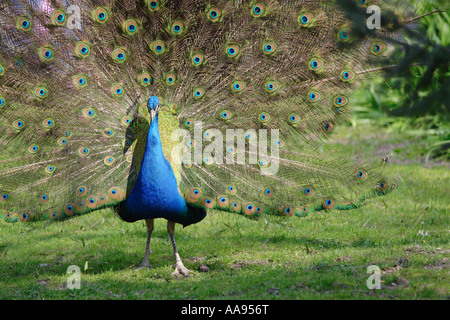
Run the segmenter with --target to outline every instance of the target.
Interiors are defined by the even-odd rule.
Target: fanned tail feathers
[[[0,209],[7,220],[60,219],[86,213],[102,207],[115,205],[124,200],[132,187],[139,169],[150,119],[146,106],[149,97],[156,94],[162,102],[160,129],[165,155],[174,168],[180,192],[191,205],[220,209],[252,216],[266,214],[299,215],[322,209],[347,209],[358,207],[369,197],[387,193],[393,188],[384,177],[382,161],[371,157],[352,155],[324,143],[336,127],[347,121],[349,96],[361,84],[379,75],[384,66],[378,64],[389,51],[389,45],[379,40],[385,33],[362,39],[352,38],[351,23],[335,1],[210,1],[190,0],[168,1],[94,0],[84,1],[30,0],[14,0],[0,4]],[[367,6],[366,1],[359,1],[361,6]]]

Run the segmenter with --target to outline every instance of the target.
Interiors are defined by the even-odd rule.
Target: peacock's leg
[[[172,244],[173,244],[174,254],[176,260],[175,271],[170,275],[179,277],[181,275],[185,277],[190,277],[189,272],[190,272],[183,264],[179,254],[177,248],[174,235],[175,229],[175,222],[169,221],[168,220],[167,227],[168,233],[169,233]]]
[[[152,253],[152,251],[150,249],[150,243],[152,232],[154,228],[154,219],[145,219],[146,224],[147,228],[148,235],[147,236],[146,248],[143,260],[142,263],[135,269],[140,269],[146,267],[146,268],[150,268],[152,267],[149,263],[148,258],[150,253]]]

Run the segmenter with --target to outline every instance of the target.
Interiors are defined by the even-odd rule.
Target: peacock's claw
[[[179,278],[182,276],[186,278],[192,276],[190,275],[191,271],[185,267],[182,263],[177,263],[175,269],[175,271],[170,275]]]
[[[140,270],[145,268],[148,269],[153,268],[148,261],[143,261],[139,266],[135,268],[135,271]]]

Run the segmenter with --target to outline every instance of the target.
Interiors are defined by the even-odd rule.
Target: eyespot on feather
[[[132,36],[136,34],[138,32],[139,28],[138,23],[135,19],[131,18],[129,19],[128,19],[124,22],[122,27],[124,32],[129,35]]]
[[[79,201],[75,204],[75,206],[74,210],[77,212],[81,213],[86,211],[86,205],[85,201],[81,200]]]
[[[245,82],[237,80],[238,81],[234,81],[231,85],[231,90],[236,93],[242,92],[245,88],[246,86]]]
[[[216,7],[212,7],[212,8],[207,9],[207,13],[206,15],[208,20],[212,21],[213,22],[218,22],[222,21],[222,11],[220,8]]]
[[[21,222],[26,222],[31,220],[32,216],[32,214],[28,211],[20,213],[19,217]]]
[[[205,93],[205,91],[203,87],[197,87],[199,88],[194,88],[193,92],[193,96],[195,100],[198,100],[204,97]]]
[[[172,73],[168,73],[165,77],[165,82],[167,86],[173,86],[175,83],[177,78],[176,77],[175,73],[171,72]]]
[[[297,20],[301,28],[302,27],[308,27],[312,24],[314,19],[313,14],[308,12],[303,12],[305,13],[302,13],[298,16],[298,20]]]
[[[313,90],[309,92],[307,96],[309,101],[312,102],[317,102],[321,100],[322,99],[322,95],[319,91]]]
[[[51,165],[47,165],[45,168],[45,172],[49,174],[53,174],[55,171],[56,170],[55,166]]]
[[[107,9],[103,7],[97,7],[97,8],[93,10],[92,14],[93,20],[97,22],[97,23],[104,24],[108,21],[109,17],[109,13]]]
[[[67,140],[65,137],[62,137],[57,140],[57,144],[61,147],[62,147],[66,146],[68,141]]]
[[[308,197],[313,195],[314,192],[313,191],[312,187],[306,187],[305,189],[304,187],[303,194],[307,196],[308,196]]]
[[[276,146],[280,148],[284,146],[285,142],[284,144],[284,140],[278,139],[274,141],[273,140],[273,144]]]
[[[76,192],[77,196],[82,197],[86,195],[87,189],[87,188],[83,186],[79,186],[78,188],[77,186]]]
[[[350,40],[351,39],[350,32],[345,28],[343,29],[341,29],[338,34],[338,40],[342,42],[346,42]]]
[[[112,52],[111,56],[112,56],[113,61],[120,64],[125,62],[126,61],[128,57],[127,52],[124,48],[120,47],[116,47]]]
[[[122,124],[127,125],[129,125],[130,124],[132,120],[131,117],[128,116],[124,116],[122,119]]]
[[[50,62],[54,60],[55,56],[53,49],[49,47],[42,47],[38,49],[38,54],[41,61],[46,63]]]
[[[264,159],[260,159],[258,162],[258,166],[262,168],[264,168],[268,166],[269,162],[268,160]]]
[[[293,215],[294,211],[292,207],[290,206],[283,206],[281,210],[282,210],[282,214],[285,216],[291,217]]]
[[[192,161],[190,160],[184,160],[183,163],[184,168],[188,169],[192,167]]]
[[[268,92],[273,94],[274,93],[278,92],[278,91],[280,87],[279,83],[276,81],[267,81],[265,85],[265,90]]]
[[[77,75],[72,77],[72,81],[75,87],[75,88],[80,89],[85,88],[88,84],[86,76],[82,75]]]
[[[231,185],[227,186],[227,192],[231,195],[235,195],[237,193],[237,189],[234,185]]]
[[[57,10],[54,10],[51,16],[51,21],[53,25],[60,26],[64,26],[66,23],[66,17],[65,13],[61,10]]]
[[[44,99],[48,96],[49,92],[47,88],[43,86],[38,86],[33,89],[33,92],[34,96],[40,100]]]
[[[241,204],[239,202],[233,201],[231,204],[231,208],[233,212],[238,213],[242,212],[241,211]]]
[[[376,41],[371,44],[371,53],[375,55],[380,55],[384,53],[386,49],[386,47],[384,43],[380,41]]]
[[[89,148],[85,147],[82,147],[78,149],[78,154],[82,157],[84,157],[88,155],[90,151]]]
[[[219,207],[224,208],[228,207],[229,205],[229,201],[228,197],[224,196],[218,196],[217,199],[217,203]]]
[[[10,200],[10,196],[6,193],[2,193],[0,199],[1,202],[6,202]]]
[[[113,165],[114,161],[115,161],[113,157],[109,156],[107,156],[106,158],[105,156],[104,163],[109,166]]]
[[[385,180],[382,180],[378,182],[376,186],[376,189],[383,191],[386,191],[387,189],[387,184]]]
[[[340,77],[341,81],[346,82],[350,82],[354,80],[355,78],[355,73],[353,71],[349,70],[344,70],[340,73]]]
[[[211,198],[207,197],[202,200],[202,205],[205,207],[210,209],[214,207],[215,205],[215,201]]]
[[[29,18],[25,17],[18,17],[16,21],[16,25],[18,29],[23,31],[27,31],[31,30],[31,25],[32,27],[31,21]]]
[[[203,159],[203,163],[207,165],[211,165],[214,164],[214,158],[212,157],[205,156]]]
[[[44,203],[48,202],[50,198],[48,194],[41,194],[39,198],[40,202]]]
[[[173,35],[177,36],[183,34],[185,30],[185,25],[182,19],[177,19],[173,21],[170,26],[170,31],[172,34]]]
[[[259,114],[258,119],[260,122],[265,124],[269,122],[271,118],[269,114],[265,112],[263,112]]]
[[[330,210],[334,208],[335,204],[335,202],[333,198],[326,198],[323,202],[323,207],[324,205],[325,209]]]
[[[244,204],[243,209],[244,214],[249,215],[254,215],[256,210],[256,206],[251,203],[246,203],[248,204]]]
[[[241,50],[241,46],[238,44],[228,44],[225,48],[225,52],[227,56],[227,57],[232,58],[237,58],[240,54]]]
[[[251,129],[245,132],[245,136],[246,140],[250,142],[255,140],[257,138],[257,134],[256,134],[255,130]]]
[[[74,214],[75,210],[75,206],[72,204],[71,203],[67,203],[64,208],[64,211],[65,215],[70,216],[72,216]]]
[[[12,124],[13,128],[17,130],[22,130],[24,128],[25,124],[23,120],[22,119],[19,119],[15,120]]]
[[[160,0],[146,0],[147,7],[152,13],[160,10],[161,9],[161,5]]]
[[[293,113],[289,115],[288,119],[290,124],[294,125],[294,126],[299,123],[301,119],[300,116],[294,113]]]
[[[192,127],[193,127],[194,123],[193,119],[186,119],[188,120],[184,121],[184,126],[189,128]]]
[[[190,191],[190,198],[196,200],[197,200],[201,197],[202,193],[200,189],[198,188],[192,188]]]
[[[312,70],[316,72],[322,71],[324,69],[325,65],[325,64],[324,60],[318,57],[314,57],[308,62],[308,66],[310,70]]]
[[[39,150],[39,149],[38,145],[32,144],[34,145],[31,145],[28,149],[29,152],[33,154],[36,154]]]
[[[84,41],[79,41],[81,42],[77,42],[75,46],[75,55],[79,58],[86,58],[90,55],[91,51],[91,45],[88,43]]]
[[[367,171],[362,169],[361,169],[357,171],[356,175],[357,179],[362,180],[364,180],[367,176]]]
[[[327,121],[322,124],[322,131],[326,133],[329,133],[333,131],[334,130],[334,126],[332,122]]]
[[[160,40],[155,40],[150,44],[150,48],[152,52],[156,55],[160,55],[164,53],[166,51],[167,47],[164,41]]]
[[[108,197],[114,200],[119,200],[123,198],[124,197],[124,193],[122,189],[115,187],[113,187],[108,190]]]
[[[201,52],[194,52],[191,56],[191,61],[193,66],[197,67],[203,65],[205,61],[205,57],[203,53]]]
[[[278,45],[276,42],[272,41],[268,41],[263,43],[262,48],[264,54],[270,55],[274,54],[277,50],[278,49]]]
[[[103,135],[108,138],[113,136],[114,134],[114,130],[110,129],[111,128],[107,128],[103,130]]]
[[[61,216],[61,212],[59,211],[51,211],[49,214],[49,219],[54,220],[56,220],[60,218]]]
[[[118,98],[122,98],[124,95],[124,90],[122,85],[120,84],[113,84],[111,88],[111,95],[114,97]]]
[[[338,95],[333,98],[333,102],[336,110],[337,111],[340,113],[342,112],[344,107],[348,104],[348,100],[349,101],[347,97],[343,95]]]
[[[229,120],[231,118],[232,114],[231,112],[227,110],[223,110],[220,114],[220,119],[225,120]]]
[[[83,109],[82,113],[85,118],[87,119],[91,119],[95,117],[96,116],[96,112],[95,109],[94,109],[90,107]]]
[[[97,197],[91,196],[89,198],[88,196],[87,202],[86,200],[87,206],[88,208],[93,209],[97,207],[98,206],[98,202],[96,198]]]
[[[251,7],[251,14],[254,18],[258,18],[263,17],[266,11],[266,6],[262,3],[257,3]]]

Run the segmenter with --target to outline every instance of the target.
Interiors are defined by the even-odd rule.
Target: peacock
[[[317,211],[346,210],[360,207],[370,198],[386,194],[394,189],[397,182],[384,176],[385,161],[361,152],[351,154],[339,146],[326,143],[335,129],[350,118],[348,107],[352,92],[382,75],[391,66],[388,58],[394,47],[389,41],[395,34],[385,24],[364,34],[354,31],[355,20],[343,10],[342,3],[354,9],[365,23],[369,6],[394,9],[403,16],[414,14],[413,10],[381,1],[231,0],[11,0],[0,3],[0,212],[6,222],[60,221],[110,206],[126,222],[145,221],[148,233],[144,258],[140,267],[149,267],[150,242],[155,218],[165,218],[175,257],[175,275],[187,277],[190,273],[180,258],[174,236],[176,222],[184,227],[201,222],[212,208],[255,219],[265,216],[302,217]],[[392,26],[413,20],[389,20]]]

